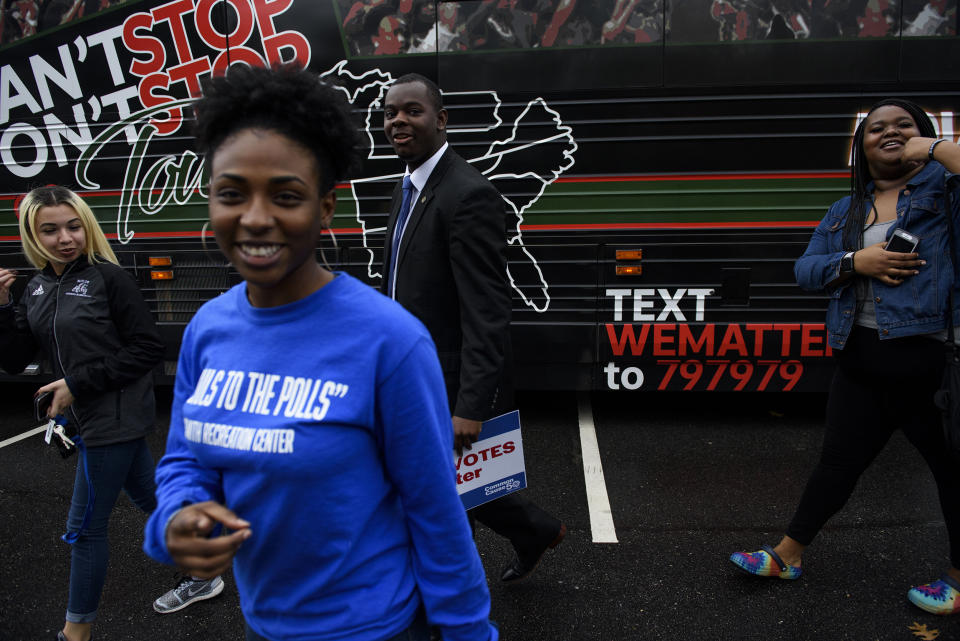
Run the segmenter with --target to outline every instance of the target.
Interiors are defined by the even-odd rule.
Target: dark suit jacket
[[[487,420],[512,405],[509,359],[510,290],[506,272],[506,230],[504,201],[499,193],[487,179],[449,147],[439,161],[413,206],[398,253],[395,299],[422,321],[430,332],[438,350],[453,415],[475,420]],[[399,182],[393,194],[384,255],[384,293],[395,224],[401,201],[401,190]]]

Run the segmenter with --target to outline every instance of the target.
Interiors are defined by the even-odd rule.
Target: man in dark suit
[[[440,91],[432,81],[414,73],[399,78],[387,92],[384,110],[384,129],[388,139],[408,171],[394,192],[385,245],[383,292],[395,299],[424,323],[437,346],[451,407],[455,449],[460,453],[478,439],[483,421],[513,409],[509,332],[511,300],[506,272],[506,229],[504,200],[487,179],[446,145],[447,111],[443,108]],[[523,579],[534,570],[547,549],[558,546],[567,530],[560,521],[518,495],[511,494],[471,510],[469,515],[510,540],[516,553],[500,578],[507,582]]]

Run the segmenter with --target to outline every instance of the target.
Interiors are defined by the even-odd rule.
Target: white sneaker
[[[224,588],[224,584],[220,576],[209,580],[195,579],[190,576],[183,576],[177,586],[154,601],[153,607],[156,612],[163,614],[175,612],[187,607],[191,604],[198,601],[212,598],[220,594]]]

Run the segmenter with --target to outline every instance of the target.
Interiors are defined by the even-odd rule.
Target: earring
[[[325,256],[325,253],[322,247],[320,247],[321,259],[324,266],[328,271],[334,271],[332,267],[329,264]],[[333,247],[336,252],[338,250],[338,246],[337,242],[336,237],[332,228],[326,228],[331,238]]]
[[[210,262],[216,264],[222,262],[225,257],[221,252],[214,252],[209,249],[206,238],[209,224],[209,221],[205,221],[202,226],[200,233],[201,242],[203,250]],[[229,260],[226,260],[222,265],[230,265]]]

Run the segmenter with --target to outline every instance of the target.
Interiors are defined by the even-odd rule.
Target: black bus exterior
[[[125,266],[138,278],[169,346],[161,380],[174,374],[180,335],[197,307],[239,281],[207,232],[203,161],[192,151],[190,103],[204,77],[235,64],[267,65],[296,60],[342,88],[368,144],[363,170],[340,186],[333,235],[317,249],[331,265],[378,285],[390,191],[403,169],[381,132],[383,98],[391,80],[413,70],[438,80],[450,115],[449,142],[498,186],[511,213],[508,235],[517,382],[521,388],[644,391],[819,391],[825,389],[832,362],[823,322],[826,298],[797,288],[791,268],[829,204],[848,191],[851,135],[870,104],[885,96],[904,96],[925,106],[943,137],[957,141],[956,115],[960,100],[960,48],[957,1],[874,0],[854,2],[680,0],[214,0],[5,2],[0,43],[0,265],[18,268],[17,296],[31,273],[19,249],[16,210],[19,198],[32,187],[52,183],[67,185],[87,198]],[[42,378],[47,368],[40,362],[31,373]]]

